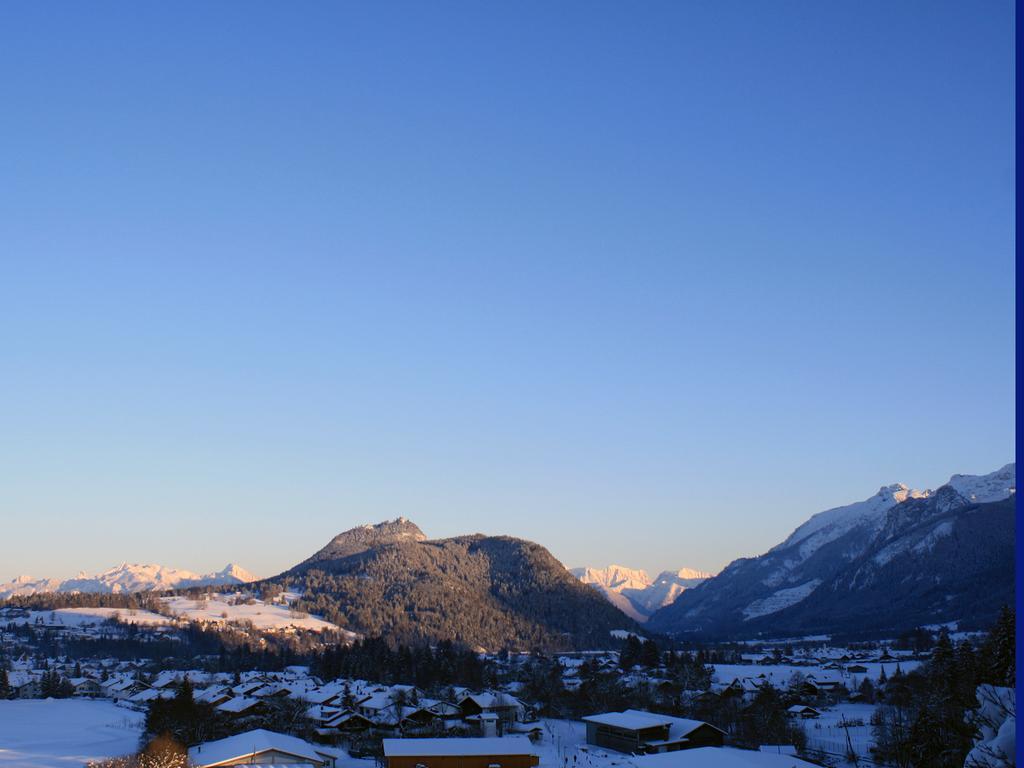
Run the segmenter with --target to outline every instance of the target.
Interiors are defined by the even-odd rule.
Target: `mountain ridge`
[[[1012,512],[1015,501],[1015,463],[983,476],[955,475],[936,491],[913,491],[901,484],[886,486],[866,500],[813,515],[782,542],[758,557],[735,559],[723,571],[655,613],[648,624],[653,631],[724,635],[836,630],[873,625],[895,628],[916,620],[934,623],[961,618],[953,613],[978,614],[971,601],[988,605],[995,594],[1004,600],[1012,598],[1013,584],[983,561],[999,562],[1007,573],[1013,573]],[[930,577],[945,590],[944,604],[922,586]],[[859,593],[871,576],[873,586],[888,577],[887,589]],[[892,594],[892,583],[902,584],[898,601]],[[915,606],[901,598],[912,594],[920,598]],[[835,626],[829,627],[824,616],[837,616]],[[934,551],[944,552],[945,561],[934,558]],[[959,577],[951,563],[962,568]],[[899,613],[891,608],[899,602]]]

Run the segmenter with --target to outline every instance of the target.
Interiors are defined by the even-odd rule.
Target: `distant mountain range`
[[[295,606],[368,637],[380,634],[398,643],[452,641],[483,649],[562,649],[607,647],[613,630],[636,630],[636,625],[594,590],[575,579],[542,545],[506,536],[469,535],[430,541],[414,523],[401,519],[353,529],[340,534],[305,561],[271,580],[303,594]]]
[[[662,572],[653,580],[643,569],[633,569],[614,564],[604,568],[583,567],[571,569],[571,573],[581,581],[592,586],[604,595],[610,602],[636,621],[645,623],[656,610],[672,603],[682,592],[696,586],[712,576],[712,574],[688,568]]]
[[[338,535],[310,557],[277,576],[253,585],[277,584],[301,595],[294,606],[365,636],[384,636],[397,643],[453,641],[482,649],[557,650],[606,648],[612,632],[646,631],[688,638],[728,639],[846,633],[888,635],[917,626],[958,621],[980,627],[992,622],[1001,605],[1014,603],[1015,463],[987,475],[955,475],[936,491],[915,491],[901,484],[887,485],[865,500],[815,514],[764,555],[736,560],[716,576],[689,569],[663,572],[652,580],[645,571],[622,567],[565,569],[542,545],[517,538],[476,534],[432,541],[407,518],[354,528]],[[169,590],[208,585],[238,585],[253,581],[253,576],[233,565],[207,576],[154,565],[122,565],[104,573],[64,580],[20,578],[0,586],[0,598],[44,592],[132,592]]]
[[[1015,463],[987,475],[956,475],[936,491],[914,491],[901,484],[885,486],[869,499],[816,514],[763,556],[735,560],[721,572],[654,613],[646,626],[653,631],[682,635],[720,637],[788,636],[821,632],[891,632],[920,625],[957,621],[982,625],[992,620],[1001,605],[1014,603]]]
[[[51,592],[76,593],[110,593],[160,591],[198,586],[238,585],[255,581],[256,577],[237,565],[229,564],[220,571],[204,575],[154,564],[135,564],[123,563],[102,573],[90,576],[82,572],[73,578],[64,580],[48,578],[36,579],[29,576],[20,576],[7,583],[0,583],[0,599]]]

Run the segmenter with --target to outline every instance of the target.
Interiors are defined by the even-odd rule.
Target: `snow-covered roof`
[[[451,756],[530,755],[536,754],[528,737],[522,736],[507,736],[487,738],[389,738],[383,739],[384,754],[388,757],[428,757]]]
[[[251,698],[243,696],[231,699],[217,706],[216,709],[219,711],[231,713],[241,713],[261,703],[259,699]]]
[[[337,753],[316,747],[296,737],[263,729],[256,729],[219,740],[205,743],[189,749],[188,753],[189,761],[198,768],[217,765],[232,760],[274,750],[299,758],[304,762],[325,763],[327,757],[332,757]]]
[[[629,730],[638,730],[662,726],[671,725],[673,718],[669,716],[652,714],[648,712],[634,711],[629,710],[622,712],[610,712],[583,717],[582,721]]]
[[[466,693],[457,699],[460,704],[467,700],[471,700],[478,706],[484,709],[493,708],[523,708],[522,702],[518,699],[510,694],[501,692],[487,691],[478,694]]]

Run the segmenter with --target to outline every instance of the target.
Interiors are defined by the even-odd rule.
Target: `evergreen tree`
[[[642,644],[639,638],[633,634],[629,634],[620,653],[619,660],[619,666],[623,669],[630,669],[641,662],[643,650]]]
[[[640,664],[648,668],[659,667],[660,651],[655,641],[647,638],[643,643],[641,647]]]
[[[1016,683],[1015,654],[1016,650],[1015,629],[1015,611],[1004,605],[996,622],[982,648],[979,663],[979,682],[1008,687],[1015,687]]]

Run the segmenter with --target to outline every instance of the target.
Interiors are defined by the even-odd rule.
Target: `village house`
[[[506,693],[490,691],[486,691],[478,694],[467,693],[457,699],[456,703],[461,711],[463,718],[467,720],[473,716],[493,715],[496,721],[506,725],[522,720],[526,709],[524,704],[518,699]]]
[[[76,697],[89,698],[97,698],[103,696],[103,691],[98,682],[92,678],[86,677],[72,678],[68,681],[72,688]]]
[[[10,688],[15,698],[39,698],[42,694],[41,678],[39,675],[24,671],[13,671],[9,673],[9,682]]]
[[[216,711],[234,717],[239,717],[253,715],[266,711],[267,707],[263,700],[244,696],[240,696],[223,702],[216,706]]]
[[[629,754],[645,754],[674,751],[705,746],[721,746],[724,742],[725,732],[705,722],[655,714],[639,710],[626,710],[622,712],[603,713],[582,718],[586,724],[587,734],[587,743]]]
[[[366,731],[372,727],[373,723],[361,715],[357,713],[345,710],[322,722],[322,729],[325,734],[348,734],[361,733]]]
[[[322,746],[310,744],[296,737],[263,729],[257,729],[215,741],[207,742],[188,749],[189,765],[195,768],[220,768],[230,766],[256,764],[279,764],[307,768],[335,768],[338,752]]]
[[[224,685],[213,685],[208,688],[195,692],[194,697],[195,701],[211,705],[216,707],[234,698],[232,691]]]
[[[813,719],[820,717],[820,711],[810,706],[799,704],[790,706],[787,710],[787,715],[794,718]]]

